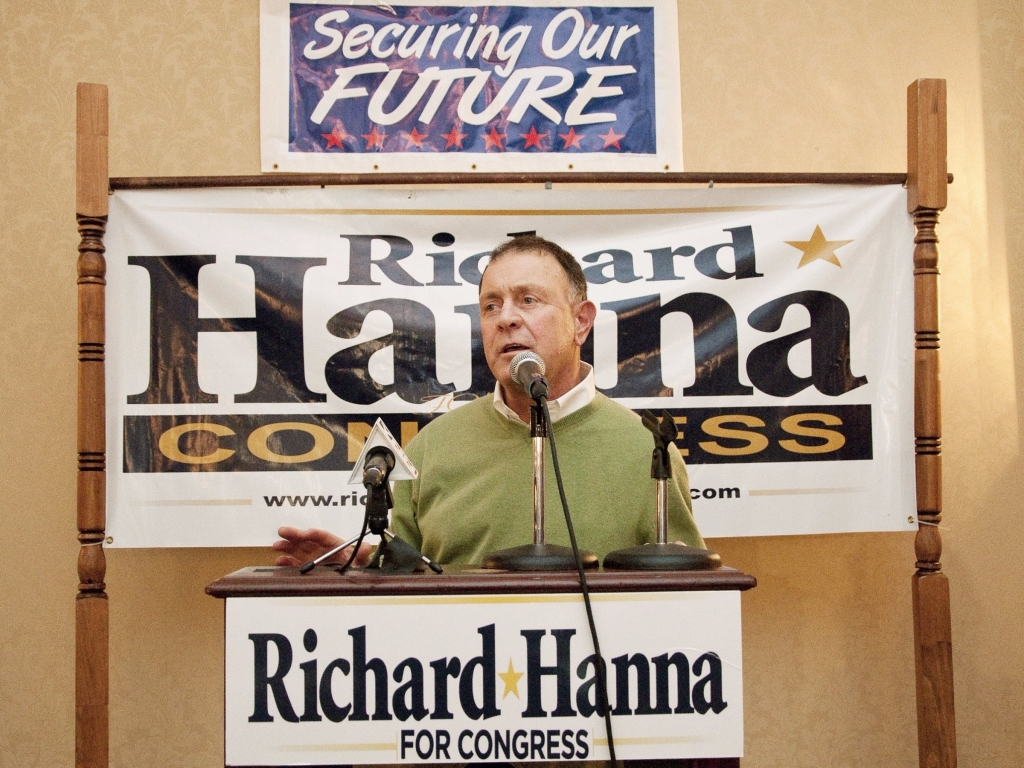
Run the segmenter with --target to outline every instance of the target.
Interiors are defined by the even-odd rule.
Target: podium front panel
[[[593,647],[580,594],[386,594],[259,597],[227,597],[225,651],[225,761],[228,766],[499,762],[608,759],[608,742],[598,701]],[[743,721],[740,595],[736,588],[716,591],[598,592],[591,597],[608,675],[608,692],[617,757],[628,760],[733,757],[742,755]]]

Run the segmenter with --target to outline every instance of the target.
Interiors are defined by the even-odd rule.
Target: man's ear
[[[597,309],[595,304],[592,301],[586,300],[576,305],[574,316],[576,328],[575,339],[576,346],[582,346],[593,327],[596,316]]]

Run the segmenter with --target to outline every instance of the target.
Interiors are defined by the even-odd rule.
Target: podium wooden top
[[[542,572],[516,572],[491,570],[470,566],[446,566],[443,574],[427,572],[404,575],[383,574],[355,569],[341,574],[335,567],[323,566],[306,575],[300,574],[297,568],[258,566],[244,568],[220,578],[207,586],[206,593],[217,598],[258,597],[424,595],[573,593],[581,591],[576,571]],[[588,588],[593,593],[622,592],[747,590],[756,586],[756,578],[737,570],[725,567],[708,571],[592,571],[587,574]]]

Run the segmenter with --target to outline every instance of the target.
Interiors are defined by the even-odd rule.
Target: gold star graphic
[[[820,228],[817,224],[810,240],[806,241],[784,241],[788,244],[802,251],[803,255],[797,269],[801,268],[816,260],[823,260],[831,263],[841,268],[842,266],[834,250],[854,241],[850,240],[840,241],[827,241]]]
[[[510,657],[507,673],[498,673],[498,677],[502,679],[504,683],[504,692],[502,698],[503,700],[509,693],[513,693],[517,698],[521,698],[518,691],[518,683],[524,673],[519,673],[515,671],[512,660]]]

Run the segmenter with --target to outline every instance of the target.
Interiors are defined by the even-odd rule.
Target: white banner
[[[264,171],[371,173],[378,172],[479,172],[682,171],[682,151],[676,3],[670,0],[597,0],[569,7],[552,0],[496,0],[485,5],[460,5],[444,0],[409,0],[389,3],[363,2],[261,0],[261,113],[262,167]]]
[[[225,634],[225,762],[226,766],[490,762],[609,759],[603,712],[598,706],[593,648],[580,595],[494,595],[457,597],[228,598]],[[608,696],[618,759],[652,759],[742,756],[743,710],[740,594],[727,591],[592,595],[594,611],[608,674]]]
[[[488,250],[511,234],[532,230],[563,245],[581,261],[599,317],[582,354],[595,365],[597,388],[631,408],[671,412],[681,429],[677,443],[688,462],[697,523],[706,537],[914,529],[912,226],[901,187],[800,187],[638,191],[321,189],[267,189],[119,192],[112,198],[108,235],[108,531],[117,546],[267,545],[281,524],[357,533],[362,516],[361,491],[345,483],[378,415],[404,444],[431,418],[494,388],[480,346],[476,288]]]

